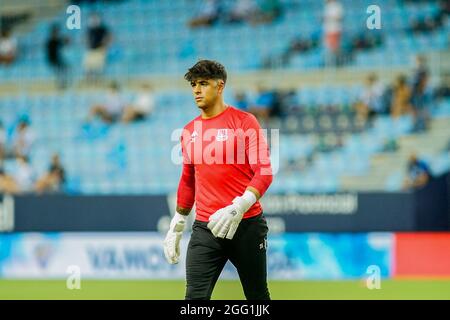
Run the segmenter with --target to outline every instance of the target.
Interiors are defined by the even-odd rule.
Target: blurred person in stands
[[[371,120],[377,114],[383,113],[383,109],[382,98],[384,91],[383,85],[379,81],[377,75],[371,72],[367,77],[365,87],[362,92],[358,102],[354,105],[357,113],[361,118],[365,120],[367,119]]]
[[[90,113],[88,118],[88,122],[92,121],[94,117],[99,117],[106,123],[110,124],[119,120],[123,117],[122,116],[125,104],[122,97],[120,92],[120,88],[117,82],[112,82],[110,85],[109,90],[104,99],[103,103],[95,105],[91,108]]]
[[[273,22],[281,16],[283,10],[282,5],[279,0],[262,0],[259,5],[259,9],[255,18],[255,19],[252,20],[257,23],[271,23]]]
[[[33,190],[34,184],[35,174],[33,169],[29,162],[28,158],[24,156],[18,156],[16,159],[16,164],[14,172],[13,171],[12,175],[18,187],[20,193],[29,192]]]
[[[235,4],[232,8],[226,21],[232,23],[243,22],[248,22],[253,23],[259,9],[255,0],[237,0]]]
[[[429,78],[429,71],[425,57],[419,54],[416,58],[416,66],[413,77],[412,82],[412,87],[411,104],[413,108],[414,117],[415,117],[414,131],[418,132],[426,130],[429,126],[430,117],[428,109],[428,99],[427,90]]]
[[[263,84],[258,84],[258,95],[255,101],[251,103],[248,109],[248,112],[252,113],[261,123],[263,127],[267,124],[270,116],[273,103],[274,103],[275,97],[274,93],[270,90],[266,89]]]
[[[68,65],[65,60],[62,53],[63,47],[69,43],[69,38],[61,35],[59,26],[55,23],[51,28],[49,36],[46,42],[46,51],[47,61],[50,66],[53,70],[55,74],[56,78],[56,84],[57,88],[62,89],[66,88],[68,84]]]
[[[11,194],[15,194],[19,193],[19,187],[13,177],[5,172],[5,171],[2,165],[0,168],[0,193]]]
[[[418,158],[416,154],[412,153],[409,158],[407,166],[407,176],[404,182],[403,187],[405,189],[414,189],[419,188],[425,186],[429,182],[432,177],[431,171],[427,163],[423,160]]]
[[[96,81],[103,71],[106,61],[107,51],[112,39],[111,33],[98,14],[94,13],[88,18],[87,43],[87,51],[85,56],[84,65],[86,76],[88,81]]]
[[[242,110],[246,111],[249,107],[249,102],[247,96],[245,92],[236,92],[234,96],[234,105],[241,110]]]
[[[32,147],[35,141],[35,133],[31,130],[29,120],[25,119],[21,119],[13,135],[12,142],[13,151],[12,157],[28,157]]]
[[[440,83],[438,84],[436,88],[434,88],[432,96],[433,96],[433,99],[439,100],[443,99],[448,98],[450,97],[450,71],[448,72],[444,72],[441,77]]]
[[[37,181],[35,185],[35,189],[37,193],[52,192],[58,192],[62,191],[65,181],[65,170],[63,166],[60,161],[58,154],[54,154],[52,157],[51,163],[49,167],[47,172]]]
[[[323,28],[325,39],[325,46],[327,50],[326,61],[326,66],[337,66],[339,62],[339,56],[341,47],[343,23],[342,23],[344,15],[344,9],[342,5],[339,1],[335,0],[327,0],[324,10],[323,21]]]
[[[204,26],[210,26],[214,24],[219,20],[221,12],[221,5],[219,0],[203,0],[202,6],[198,15],[189,21],[189,26],[192,28]]]
[[[6,156],[7,150],[6,141],[7,143],[7,135],[2,121],[0,121],[0,168],[3,164],[3,161]]]
[[[304,53],[309,51],[314,48],[315,48],[319,45],[320,41],[316,34],[308,38],[303,38],[303,36],[298,36],[291,40],[290,44],[286,50],[281,56],[281,62],[283,66],[288,65],[292,57],[293,56],[298,53]]]
[[[9,65],[13,63],[17,57],[18,46],[16,38],[12,36],[11,32],[9,28],[2,28],[0,32],[0,65],[4,64],[5,65]]]
[[[136,97],[132,104],[129,105],[124,109],[122,117],[122,122],[128,123],[134,121],[144,120],[154,112],[155,106],[155,98],[151,86],[148,84],[143,84],[139,93]]]
[[[407,114],[411,114],[412,111],[412,107],[410,103],[411,95],[411,90],[407,83],[405,75],[400,75],[396,80],[393,90],[392,96],[391,107],[391,116],[394,118]]]

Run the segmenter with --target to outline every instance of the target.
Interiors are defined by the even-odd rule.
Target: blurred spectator
[[[218,21],[221,13],[221,5],[219,0],[203,0],[202,6],[198,15],[189,21],[189,26],[192,28],[204,26],[210,26]]]
[[[259,9],[256,16],[254,20],[254,22],[265,23],[270,23],[274,21],[280,17],[282,13],[282,5],[279,0],[262,0],[259,5]]]
[[[88,19],[87,42],[87,50],[84,62],[84,66],[88,80],[96,80],[98,76],[102,73],[105,65],[107,51],[111,41],[111,34],[108,27],[103,22],[101,18],[98,14],[92,14]]]
[[[337,0],[327,0],[324,9],[323,24],[324,22],[323,29],[325,37],[325,46],[327,50],[326,63],[327,66],[334,66],[338,65],[341,45],[342,31],[342,23],[344,14],[344,10],[342,4]]]
[[[35,140],[35,136],[34,132],[30,128],[30,122],[26,119],[22,119],[17,126],[16,130],[13,135],[12,144],[13,148],[13,152],[12,157],[28,157]]]
[[[260,122],[262,122],[262,125],[267,124],[270,116],[271,111],[275,96],[273,92],[269,90],[267,90],[261,83],[258,87],[258,95],[255,101],[249,107],[248,111],[257,117]]]
[[[234,106],[242,110],[246,110],[249,108],[249,104],[247,96],[245,92],[236,92],[234,96]]]
[[[254,22],[257,15],[259,9],[255,0],[237,0],[235,4],[232,8],[227,19],[227,22]]]
[[[28,158],[24,156],[18,156],[16,159],[16,166],[14,171],[12,175],[14,179],[18,186],[19,192],[29,192],[33,190],[34,182],[35,174],[34,176],[34,171],[32,167],[29,163]]]
[[[439,21],[434,18],[436,17],[430,16],[425,16],[427,17],[422,17],[415,20],[411,23],[411,31],[416,32],[429,32],[434,30],[439,27]]]
[[[115,122],[121,119],[125,104],[121,95],[119,86],[115,81],[110,84],[109,90],[102,104],[95,105],[91,108],[89,116],[88,121],[92,121],[93,117],[100,117],[104,122],[109,123]]]
[[[13,194],[19,193],[19,187],[13,177],[5,172],[3,167],[0,167],[0,193]]]
[[[51,26],[51,31],[46,43],[46,50],[47,60],[50,66],[53,70],[55,74],[56,78],[56,83],[58,88],[63,89],[67,87],[68,81],[68,66],[66,62],[63,57],[62,51],[64,46],[69,43],[69,38],[61,36],[60,29],[58,25],[55,24]]]
[[[416,68],[413,76],[412,85],[411,106],[412,104],[415,120],[414,131],[422,131],[428,129],[430,117],[427,104],[427,88],[429,77],[429,71],[427,65],[426,60],[424,56],[418,55],[416,58]]]
[[[36,192],[40,193],[49,192],[58,192],[62,191],[65,180],[65,170],[61,163],[58,155],[54,154],[52,157],[51,163],[47,172],[37,181],[35,186]]]
[[[427,163],[423,160],[418,158],[414,153],[410,155],[407,166],[407,176],[405,180],[403,185],[404,189],[412,189],[419,188],[424,186],[428,183],[432,176],[430,169]]]
[[[141,90],[137,96],[133,103],[126,107],[123,112],[122,121],[126,123],[133,121],[136,121],[145,119],[152,114],[155,108],[155,99],[152,90],[151,86],[148,84],[143,84]]]
[[[355,108],[358,115],[363,119],[367,119],[371,120],[377,114],[383,113],[383,109],[382,98],[384,90],[383,86],[379,81],[377,75],[372,73],[367,76],[365,87],[363,90],[358,102],[356,103]]]
[[[279,94],[280,104],[280,115],[282,116],[297,113],[301,111],[296,90],[293,89],[285,91],[281,91]]]
[[[396,80],[393,90],[392,96],[391,109],[391,116],[394,118],[407,114],[409,114],[413,111],[410,103],[411,95],[411,90],[407,83],[405,75],[400,75]]]
[[[414,32],[430,32],[435,30],[441,27],[445,24],[447,18],[450,12],[450,1],[446,0],[438,0],[438,11],[433,14],[418,18],[412,21],[410,29]]]
[[[371,49],[377,47],[381,45],[383,41],[382,37],[379,33],[373,32],[362,32],[353,38],[352,40],[351,49],[353,53],[353,51],[362,50],[366,50]]]
[[[7,141],[7,135],[2,121],[0,121],[0,166],[2,166],[4,158],[6,157],[7,149],[6,143]]]
[[[443,74],[439,84],[433,91],[433,98],[435,99],[439,99],[437,100],[450,97],[450,72],[448,72]]]
[[[319,43],[319,38],[315,36],[312,36],[308,38],[298,37],[294,38],[290,43],[288,48],[283,54],[281,58],[282,65],[286,66],[290,61],[293,55],[298,54],[304,53],[311,50],[312,49],[318,47]]]
[[[0,30],[0,64],[3,64],[8,65],[14,62],[17,56],[17,47],[18,47],[16,38],[13,37],[11,33],[10,29],[4,28]]]

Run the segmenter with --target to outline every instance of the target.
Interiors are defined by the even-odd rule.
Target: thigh
[[[219,240],[215,238],[205,225],[195,222],[193,228],[187,251],[186,266],[186,279],[187,283],[186,292],[186,299],[191,300],[196,299],[209,300],[218,278],[227,260]]]
[[[267,238],[268,229],[266,220],[261,214],[259,216],[243,220],[241,222],[235,236],[231,242],[230,251],[230,260],[237,269],[246,298],[250,300],[265,300],[270,299],[267,283],[267,263],[266,258]]]

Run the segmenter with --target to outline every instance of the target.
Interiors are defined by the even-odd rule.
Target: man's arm
[[[167,261],[171,264],[178,263],[180,252],[180,246],[179,244],[186,224],[186,220],[193,206],[195,199],[195,176],[194,165],[189,160],[183,146],[183,140],[181,137],[181,142],[183,158],[183,168],[177,192],[177,204],[176,211],[171,221],[164,243],[164,253]]]
[[[182,215],[188,216],[189,215],[191,210],[193,209],[191,208],[183,208],[177,205],[176,209],[176,213],[177,212]]]
[[[248,142],[245,143],[245,149],[246,155],[250,162],[250,165],[254,175],[249,184],[247,189],[253,192],[257,197],[258,200],[264,195],[273,180],[272,167],[271,168],[270,155],[268,145],[261,128],[256,118],[250,113],[247,118],[244,119],[243,127],[246,132],[253,132],[256,134],[250,134]]]
[[[194,204],[195,198],[195,171],[194,166],[191,162],[187,153],[183,145],[183,134],[181,137],[181,146],[183,161],[183,167],[178,187],[177,196],[177,206],[176,211],[181,214],[188,216]]]

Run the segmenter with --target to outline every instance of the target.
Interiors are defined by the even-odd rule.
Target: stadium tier
[[[30,154],[30,160],[38,176],[46,171],[53,153],[59,153],[68,175],[67,188],[69,192],[92,194],[147,194],[171,193],[177,188],[181,168],[168,160],[176,150],[179,135],[173,134],[174,129],[180,129],[196,115],[189,93],[157,93],[156,111],[150,118],[139,123],[107,125],[99,121],[86,124],[86,118],[92,105],[100,102],[102,95],[98,93],[83,93],[69,91],[61,94],[3,97],[0,102],[0,111],[8,142],[12,139],[14,130],[18,120],[25,117],[29,120],[36,139]],[[370,125],[366,123],[359,124],[353,111],[340,110],[328,112],[317,107],[307,109],[304,113],[288,116],[283,120],[274,120],[272,125],[281,123],[279,141],[269,135],[272,146],[272,161],[279,163],[279,172],[269,192],[332,192],[344,190],[339,178],[345,176],[363,176],[371,170],[371,158],[383,153],[388,139],[397,139],[412,133],[413,121],[411,115],[393,119],[388,115],[379,117]],[[422,155],[428,158],[435,174],[443,173],[450,168],[450,155],[448,151],[438,149]],[[404,172],[399,173],[403,162],[389,169],[393,172],[378,189],[399,190]],[[450,116],[450,99],[436,104],[433,109],[436,120]],[[317,89],[304,95],[313,98],[310,102],[318,104],[327,100],[321,93],[330,91]],[[5,160],[5,172],[14,173],[15,159]],[[431,133],[423,133],[425,137],[429,136],[425,143],[430,143],[434,138]],[[125,94],[131,101],[132,93]]]
[[[108,76],[144,76],[150,73],[163,74],[181,74],[194,59],[205,57],[220,60],[232,71],[244,71],[257,70],[265,66],[267,59],[282,55],[288,48],[292,40],[299,38],[310,40],[323,38],[321,20],[323,6],[320,2],[310,1],[282,1],[284,14],[271,24],[256,25],[240,24],[227,24],[219,20],[213,27],[189,30],[186,26],[194,11],[201,7],[202,1],[175,0],[169,2],[152,0],[148,1],[132,0],[110,3],[96,2],[92,4],[81,2],[81,25],[87,25],[89,12],[99,12],[110,27],[114,37],[114,42],[107,56],[109,63],[105,71]],[[382,8],[382,28],[370,34],[377,39],[375,47],[358,50],[346,58],[347,64],[358,68],[370,66],[407,66],[416,54],[448,48],[450,24],[448,20],[431,32],[411,32],[411,24],[418,19],[432,17],[438,13],[438,1],[422,2],[381,0],[376,3]],[[49,33],[49,26],[56,21],[64,26],[67,16],[65,12],[36,22],[27,33],[20,36],[20,46],[23,50],[14,65],[6,69],[0,67],[0,82],[18,79],[42,79],[51,78],[52,73],[46,64],[43,46]],[[343,23],[344,49],[350,50],[354,42],[366,30],[366,9],[371,1],[349,0],[342,3],[347,9]],[[320,41],[316,46],[291,58],[283,68],[297,70],[323,68],[325,61],[325,48]],[[71,44],[65,51],[69,65],[76,65],[81,61],[85,51],[85,33],[82,29],[70,31]],[[72,73],[75,78],[82,77],[82,68],[73,68]],[[224,1],[224,7],[230,7],[234,1]]]

